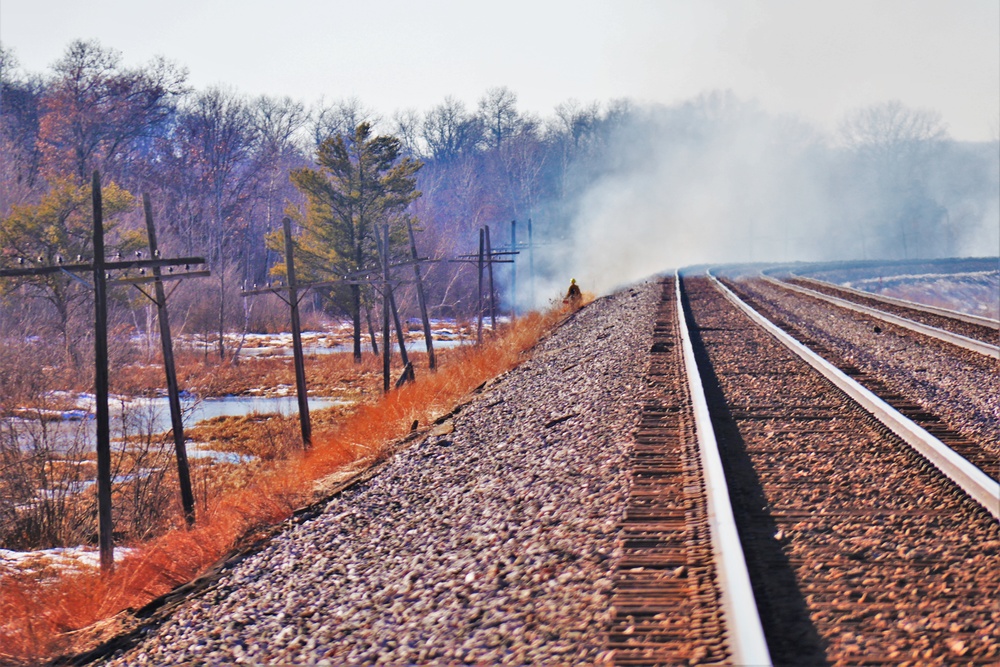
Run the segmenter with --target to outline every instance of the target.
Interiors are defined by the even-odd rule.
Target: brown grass
[[[62,653],[80,650],[100,639],[102,622],[112,629],[126,626],[103,620],[137,608],[191,579],[265,529],[289,517],[295,509],[312,501],[316,481],[357,461],[374,462],[387,453],[390,444],[407,434],[415,421],[424,426],[448,411],[478,385],[516,366],[530,347],[564,315],[556,311],[545,316],[534,314],[522,318],[482,346],[449,350],[437,373],[421,373],[417,381],[376,400],[361,403],[352,415],[318,434],[312,451],[281,460],[253,477],[245,486],[199,508],[199,523],[191,530],[174,530],[141,545],[105,578],[96,573],[74,573],[46,579],[28,575],[7,577],[0,581],[0,662],[29,665]],[[371,371],[366,365],[335,368],[348,355],[328,355],[342,359],[317,363],[320,372],[360,382],[360,375]]]

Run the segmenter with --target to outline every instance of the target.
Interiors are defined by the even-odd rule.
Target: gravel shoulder
[[[451,420],[394,457],[377,476],[340,494],[315,518],[290,525],[264,548],[226,570],[216,584],[179,606],[169,619],[144,631],[139,643],[105,663],[117,665],[221,664],[452,664],[457,662],[503,664],[590,664],[608,657],[604,650],[618,530],[629,488],[628,456],[643,394],[659,285],[649,282],[599,300],[580,311],[537,347],[530,360],[493,382]]]

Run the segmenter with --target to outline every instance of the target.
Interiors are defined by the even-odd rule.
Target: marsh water
[[[15,437],[21,446],[27,448],[35,447],[44,442],[54,450],[66,450],[79,446],[84,442],[93,442],[96,436],[96,426],[93,414],[93,397],[79,402],[79,409],[65,412],[62,419],[49,418],[44,421],[28,418],[8,419],[3,425],[4,435]],[[293,396],[269,397],[245,396],[199,398],[187,397],[181,400],[184,426],[190,427],[204,420],[222,416],[267,415],[292,415],[298,412],[297,398]],[[168,400],[165,396],[152,398],[112,398],[110,402],[111,434],[112,439],[163,433],[172,429]],[[341,399],[310,397],[309,407],[311,411],[350,403]]]

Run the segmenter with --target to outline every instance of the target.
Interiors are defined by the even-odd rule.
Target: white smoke
[[[997,192],[956,195],[962,190],[953,186],[940,197],[956,200],[944,207],[932,202],[944,215],[904,233],[899,221],[914,201],[913,193],[869,189],[857,168],[856,156],[809,126],[793,118],[769,115],[726,94],[715,94],[675,107],[649,110],[613,136],[607,162],[614,166],[587,185],[575,206],[568,243],[538,250],[551,278],[537,285],[536,306],[564,292],[571,276],[587,291],[602,295],[616,287],[678,267],[706,263],[812,261],[840,259],[958,254],[993,255],[998,252]]]

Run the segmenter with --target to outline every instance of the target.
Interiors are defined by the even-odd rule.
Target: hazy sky
[[[126,63],[138,65],[159,54],[190,68],[189,82],[198,89],[222,83],[249,94],[288,95],[307,103],[353,97],[387,117],[403,107],[425,111],[451,94],[473,107],[488,87],[507,85],[519,96],[519,108],[545,116],[570,97],[585,102],[627,97],[638,101],[677,102],[714,89],[730,89],[743,99],[755,99],[768,111],[797,113],[831,130],[846,110],[891,99],[941,112],[953,137],[965,140],[996,140],[1000,134],[1000,0],[507,0],[495,3],[464,0],[271,0],[178,0],[151,2],[137,0],[0,0],[0,39],[28,71],[44,72],[75,38],[95,39],[122,52]]]

